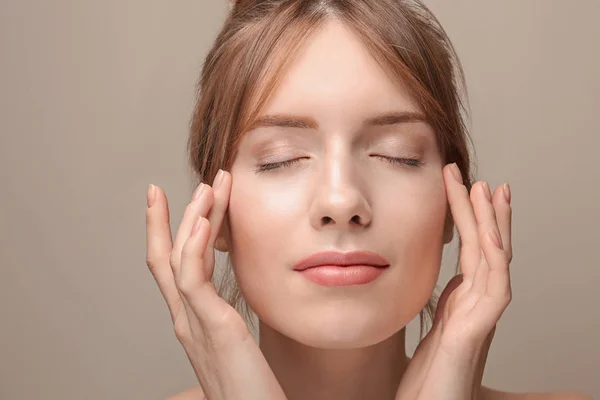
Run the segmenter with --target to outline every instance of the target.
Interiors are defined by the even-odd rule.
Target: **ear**
[[[229,222],[227,213],[226,213],[219,232],[215,241],[214,248],[219,251],[224,252],[228,252],[230,247],[229,245],[230,241],[230,237]]]
[[[445,221],[443,238],[444,244],[447,244],[451,242],[453,238],[454,232],[454,222],[451,211],[449,205],[448,205],[446,217]]]

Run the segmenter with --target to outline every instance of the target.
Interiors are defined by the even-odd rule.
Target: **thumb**
[[[463,282],[463,274],[458,274],[450,279],[438,300],[432,329],[438,325],[442,321],[443,317],[444,310],[449,297],[454,290]]]

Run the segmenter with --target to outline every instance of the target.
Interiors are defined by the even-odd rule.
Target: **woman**
[[[492,191],[485,182],[472,183],[463,104],[463,75],[451,43],[436,19],[422,3],[396,0],[249,0],[236,3],[203,67],[189,141],[190,162],[201,183],[187,209],[172,243],[166,195],[152,184],[148,193],[147,224],[147,262],[169,307],[175,330],[201,385],[172,398],[181,399],[559,399],[587,398],[575,393],[511,394],[480,387],[484,365],[496,323],[511,300],[509,264],[512,259],[510,189],[506,183]],[[452,241],[454,224],[460,237],[459,275],[452,279],[439,299],[432,328],[421,341],[412,359],[405,355],[405,326],[420,313],[423,329],[425,318],[435,307],[433,292],[439,273],[444,245]],[[219,293],[212,283],[215,249],[229,254],[232,266]],[[250,333],[248,307],[259,317],[258,345]]]

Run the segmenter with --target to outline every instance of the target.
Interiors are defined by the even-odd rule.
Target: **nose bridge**
[[[320,171],[324,190],[338,197],[346,197],[351,192],[357,189],[360,178],[357,173],[349,146],[342,140],[335,140],[325,154],[322,171]]]
[[[319,227],[330,225],[346,226],[352,224],[364,225],[369,223],[371,218],[370,208],[365,196],[363,178],[357,165],[359,160],[353,155],[350,145],[343,140],[332,140],[324,153],[322,161],[319,165],[317,189],[311,212],[311,217],[314,226]]]

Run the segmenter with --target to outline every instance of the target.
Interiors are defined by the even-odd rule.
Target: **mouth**
[[[345,266],[327,265],[314,267],[299,271],[304,277],[318,284],[325,286],[343,286],[362,285],[370,283],[374,281],[380,276],[387,267],[376,267],[369,265],[355,265]]]
[[[299,261],[294,267],[295,270],[302,271],[311,268],[323,266],[335,266],[346,267],[359,265],[376,267],[380,268],[389,266],[389,261],[382,256],[374,252],[366,251],[356,251],[345,253],[333,251],[325,251],[323,252],[315,253]]]
[[[294,270],[299,272],[308,279],[318,284],[325,286],[346,286],[367,284],[377,279],[384,271],[390,265],[388,260],[376,253],[367,251],[357,251],[346,253],[331,251],[327,251],[314,254],[301,260],[295,265]]]

